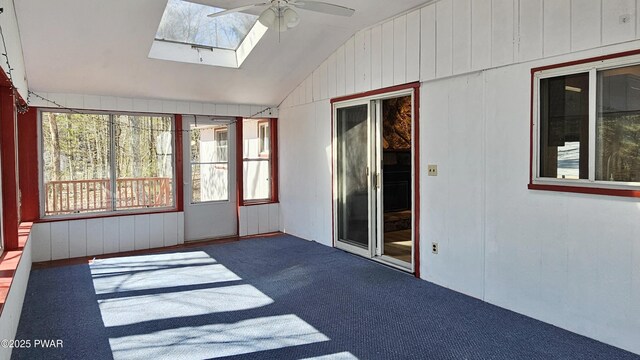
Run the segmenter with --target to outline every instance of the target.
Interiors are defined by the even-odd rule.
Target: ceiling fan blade
[[[302,9],[312,11],[328,14],[348,17],[352,16],[356,11],[353,9],[338,5],[323,2],[307,0],[299,0],[295,2],[290,2],[289,5]]]
[[[261,3],[248,5],[231,9],[226,10],[214,13],[207,15],[208,17],[213,18],[225,15],[232,13],[240,12],[246,10],[256,7],[268,5],[271,3],[267,2],[265,3]]]

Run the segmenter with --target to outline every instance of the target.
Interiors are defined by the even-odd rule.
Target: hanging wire
[[[15,105],[18,113],[23,114],[29,110],[32,96],[51,104],[58,108],[74,114],[83,115],[87,115],[85,113],[62,105],[53,100],[47,98],[28,89],[26,102],[22,103],[17,100]],[[13,79],[13,69],[11,66],[7,49],[6,42],[2,26],[0,24],[0,38],[2,43],[3,49],[2,55],[7,66],[7,72],[6,72],[10,82],[10,88],[14,95],[14,98],[19,98],[16,95],[18,89],[15,87]],[[266,107],[266,108],[251,115],[246,118],[254,118],[266,113],[271,117],[272,113],[273,107]],[[173,132],[177,132],[177,130],[166,130],[166,131],[132,125],[116,124],[120,126],[127,126],[143,130],[165,132],[169,131]],[[3,14],[4,8],[0,8],[0,14]],[[212,121],[218,118],[215,116],[211,116]],[[234,117],[234,120],[229,123],[233,124],[237,121]],[[180,130],[183,132],[189,132],[188,128],[187,130]],[[109,120],[102,120],[105,121],[112,122]],[[145,115],[137,115],[141,117]]]

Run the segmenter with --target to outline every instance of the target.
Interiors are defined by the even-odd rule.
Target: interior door
[[[334,180],[337,193],[335,208],[336,224],[336,246],[343,249],[369,257],[373,254],[371,252],[373,235],[371,223],[374,218],[371,213],[375,207],[373,203],[372,192],[371,145],[370,147],[371,133],[370,103],[366,101],[347,106],[336,108],[335,117],[335,128],[334,167],[336,174]]]
[[[237,235],[237,225],[236,168],[235,124],[229,119],[213,119],[209,117],[191,116],[183,116],[183,128],[190,131],[183,136],[183,150],[185,161],[184,174],[185,241],[191,241],[225,237]]]

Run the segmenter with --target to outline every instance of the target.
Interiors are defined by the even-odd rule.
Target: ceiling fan
[[[244,11],[256,7],[268,6],[260,15],[258,19],[260,23],[268,28],[274,28],[281,32],[293,28],[299,24],[300,19],[294,8],[327,14],[350,17],[355,13],[355,10],[347,7],[323,2],[310,0],[270,0],[265,2],[243,6],[214,13],[207,16],[210,17],[218,17],[232,13]]]

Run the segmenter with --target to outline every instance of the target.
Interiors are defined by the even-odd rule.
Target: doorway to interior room
[[[414,101],[414,88],[363,98],[334,102],[333,154],[334,164],[334,235],[336,247],[409,271],[415,271],[416,216],[415,191],[417,184],[415,175],[416,132]]]

